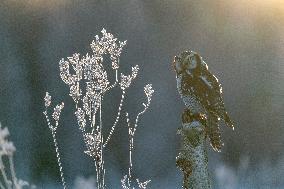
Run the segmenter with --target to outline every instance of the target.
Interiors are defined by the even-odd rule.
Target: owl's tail
[[[225,112],[224,115],[224,120],[227,126],[228,126],[234,130],[234,125],[227,112]]]

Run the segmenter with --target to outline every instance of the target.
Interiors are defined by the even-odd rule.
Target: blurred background
[[[82,177],[94,181],[91,177],[95,175],[95,167],[90,158],[83,153],[84,147],[74,114],[75,108],[69,93],[69,88],[60,80],[58,64],[60,59],[70,56],[76,52],[83,54],[91,51],[89,44],[103,28],[112,33],[120,40],[128,40],[121,57],[121,71],[127,74],[131,72],[131,66],[138,64],[141,69],[138,77],[126,96],[127,109],[133,117],[138,111],[144,101],[143,86],[148,83],[152,83],[155,90],[150,109],[142,118],[137,133],[135,142],[134,167],[135,175],[142,180],[151,179],[150,189],[168,189],[181,188],[181,173],[175,166],[175,159],[179,146],[179,138],[176,134],[177,128],[181,126],[180,116],[184,106],[176,90],[175,74],[171,65],[174,56],[184,50],[190,49],[200,53],[213,73],[218,77],[223,87],[224,100],[228,111],[235,123],[235,132],[222,126],[222,137],[225,145],[221,153],[214,152],[209,148],[209,161],[210,173],[216,189],[253,189],[284,188],[284,63],[284,2],[280,0],[197,0],[169,0],[48,0],[0,0],[0,120],[3,126],[9,128],[12,140],[17,148],[15,163],[18,177],[35,184],[40,188],[61,188],[59,175],[51,135],[42,113],[44,107],[43,98],[47,90],[52,96],[54,105],[64,100],[65,106],[61,116],[60,127],[57,135],[68,186],[86,182]],[[127,172],[128,163],[126,119],[122,119],[106,153],[107,181],[108,188],[120,188],[120,180]],[[114,113],[119,101],[119,91],[113,91],[103,105],[106,131],[110,128],[110,123],[114,121]]]

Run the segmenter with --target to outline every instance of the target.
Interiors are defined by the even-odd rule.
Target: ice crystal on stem
[[[52,116],[55,122],[55,125],[51,123],[48,113],[48,108],[51,104],[51,97],[47,91],[44,99],[45,103],[45,110],[43,113],[45,116],[47,123],[52,135],[56,153],[57,161],[58,167],[59,165],[59,170],[61,178],[61,181],[64,189],[67,189],[63,171],[61,160],[60,156],[59,149],[56,137],[57,127],[58,129],[58,124],[60,117],[61,112],[64,107],[64,103],[58,104],[54,109]]]
[[[79,107],[75,113],[78,123],[80,130],[83,130],[84,131],[86,125],[85,112],[80,108]]]
[[[59,120],[59,119],[61,112],[64,107],[64,103],[63,102],[59,105],[56,105],[55,109],[54,107],[54,111],[52,115],[53,119],[55,120],[57,124],[55,125],[59,124],[57,123]]]
[[[50,106],[51,102],[51,97],[47,91],[46,94],[44,98],[45,104],[45,106],[46,108]]]
[[[144,92],[146,95],[149,103],[151,101],[152,93],[153,95],[154,91],[152,88],[152,84],[147,84],[144,88]]]

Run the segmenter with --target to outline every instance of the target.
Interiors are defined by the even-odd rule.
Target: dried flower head
[[[101,153],[100,153],[102,149],[101,147],[102,141],[102,136],[100,131],[98,131],[99,127],[97,127],[97,131],[93,134],[85,134],[86,142],[87,151],[86,149],[85,153],[91,157],[95,158],[96,161],[101,160]]]
[[[70,74],[69,69],[69,62],[64,60],[65,59],[61,59],[59,63],[60,72],[60,76],[63,81],[64,82],[69,85],[74,85],[76,80],[76,77]]]
[[[131,75],[125,76],[127,75],[121,74],[121,79],[120,86],[122,90],[124,90],[130,86],[132,79]]]
[[[80,88],[79,89],[79,84],[75,85],[71,85],[70,88],[70,94],[69,94],[72,98],[76,104],[78,103],[82,92]]]
[[[54,107],[54,111],[52,115],[53,119],[57,122],[59,121],[59,119],[61,112],[64,107],[64,103],[63,102],[59,105],[56,105],[55,109]]]
[[[119,58],[121,54],[123,48],[126,44],[126,41],[121,42],[119,40],[117,44],[117,38],[114,38],[113,34],[109,33],[108,34],[104,28],[101,32],[102,33],[102,37],[101,38],[97,35],[95,36],[95,40],[92,41],[91,46],[92,49],[95,56],[98,59],[102,61],[103,59],[103,55],[108,53],[110,54],[110,58],[112,62],[112,68],[116,70],[117,69],[119,68]]]
[[[91,90],[99,92],[104,92],[107,87],[108,87],[109,83],[107,75],[107,73],[104,69],[102,65],[103,64],[99,64],[90,62],[90,64],[86,64],[84,68],[84,78],[90,81],[88,82],[86,82],[91,84],[93,89]]]
[[[83,130],[84,130],[85,126],[86,126],[85,113],[81,108],[78,108],[76,112],[75,113],[78,123],[80,129]]]
[[[45,106],[46,108],[50,106],[51,102],[51,97],[47,91],[46,94],[44,98]]]
[[[151,98],[154,92],[153,87],[152,89],[152,84],[147,84],[144,88],[144,92],[148,99],[148,101],[151,101]]]
[[[136,78],[137,75],[139,70],[139,66],[137,65],[134,67],[132,67],[132,79]]]

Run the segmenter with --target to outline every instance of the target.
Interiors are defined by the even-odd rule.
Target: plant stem
[[[63,187],[64,189],[68,188],[66,186],[66,182],[65,182],[63,170],[60,156],[58,145],[56,138],[55,131],[52,130],[52,135],[55,148],[56,152],[57,161],[59,168],[61,180]]]
[[[14,165],[13,158],[13,156],[9,156],[9,160],[11,175],[12,175],[13,187],[15,187],[15,189],[17,188],[18,182],[16,176]]]
[[[123,104],[125,95],[125,91],[123,89],[121,99],[118,110],[117,116],[115,121],[107,138],[103,146],[103,148],[105,148],[109,141],[111,137],[118,122],[120,117],[121,111]]]

